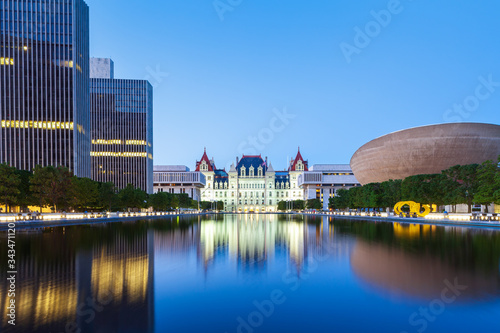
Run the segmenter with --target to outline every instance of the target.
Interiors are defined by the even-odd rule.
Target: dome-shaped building
[[[495,124],[473,123],[447,123],[413,128],[396,132],[382,136],[367,143],[357,150],[351,159],[351,167],[356,177],[361,184],[386,181],[392,179],[403,179],[409,176],[421,174],[430,174],[439,173],[444,170],[455,165],[464,165],[478,163],[482,163],[487,160],[496,161],[500,153],[500,126]]]

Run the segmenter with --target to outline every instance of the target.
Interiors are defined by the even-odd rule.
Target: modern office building
[[[90,177],[90,143],[89,96],[89,8],[83,0],[33,0],[29,1],[3,0],[0,4],[0,131],[0,163],[6,163],[20,169],[31,170],[37,165],[66,166],[78,176]]]
[[[194,200],[201,200],[201,190],[206,186],[206,179],[203,173],[195,171],[196,172],[191,172],[187,166],[154,166],[153,173],[154,185],[154,193],[163,192],[174,193],[178,194],[181,193],[185,193]]]
[[[100,59],[92,58],[90,61],[91,65],[90,94],[90,114],[92,126],[91,148],[92,179],[101,182],[113,182],[120,190],[130,184],[149,193],[153,193],[153,90],[151,84],[145,80],[114,79],[114,63],[109,59]]]
[[[323,210],[328,210],[329,199],[334,197],[339,189],[348,189],[361,185],[355,177],[353,172],[348,164],[318,164],[311,167],[309,171],[304,172],[298,176],[298,185],[304,192],[304,200],[317,199],[321,200],[323,206]]]

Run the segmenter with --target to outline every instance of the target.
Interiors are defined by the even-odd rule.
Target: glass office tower
[[[92,179],[101,182],[113,182],[120,190],[130,184],[149,193],[153,193],[153,88],[147,80],[136,80],[114,79],[113,74],[113,62],[109,59],[103,59],[91,58],[91,72],[94,77],[90,79],[90,102],[92,133],[92,147],[91,151]]]
[[[83,0],[0,0],[0,138],[0,163],[7,163],[20,169],[31,170],[37,165],[66,166],[77,175],[83,177],[90,177],[90,153],[89,92],[89,8]]]

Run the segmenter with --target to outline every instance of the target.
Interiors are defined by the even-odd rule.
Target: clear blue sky
[[[285,169],[287,157],[295,156],[297,145],[310,164],[331,163],[348,163],[353,153],[362,145],[372,139],[397,130],[423,125],[457,121],[499,123],[500,85],[483,83],[489,80],[500,83],[500,3],[494,0],[457,2],[421,0],[382,1],[322,0],[303,1],[219,0],[219,13],[211,0],[135,0],[85,0],[90,7],[91,39],[91,56],[110,57],[115,61],[115,77],[120,78],[149,78],[154,87],[154,142],[155,164],[184,164],[192,168],[206,145],[209,156],[213,156],[218,167],[227,167],[240,153],[259,153],[269,157],[275,169]],[[290,116],[283,121],[275,116],[278,110],[282,115],[285,109]],[[466,108],[460,113],[453,105],[466,103]],[[382,11],[377,24],[372,13]],[[356,26],[364,33],[365,37],[357,33]]]

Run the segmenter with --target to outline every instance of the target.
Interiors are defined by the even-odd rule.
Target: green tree
[[[474,195],[474,202],[486,206],[486,212],[488,212],[488,205],[495,201],[495,191],[497,190],[495,182],[495,176],[497,172],[497,165],[490,161],[486,161],[480,165],[477,169],[477,175],[478,185],[477,190]]]
[[[310,199],[308,200],[307,201],[307,208],[309,209],[322,210],[322,205],[320,199]]]
[[[292,210],[301,210],[305,209],[306,206],[306,202],[303,200],[296,200],[294,201],[293,201],[291,206]]]
[[[99,184],[96,182],[88,178],[81,178],[74,176],[72,179],[72,183],[74,199],[74,207],[81,211],[85,211],[87,210],[96,208],[98,206],[99,196]]]
[[[108,209],[106,210],[111,211],[118,198],[117,197],[115,185],[111,182],[108,182],[104,183],[99,183],[98,188],[98,205],[103,208]]]
[[[336,209],[345,209],[349,208],[350,200],[349,195],[350,191],[345,189],[339,189],[334,197],[329,199],[329,208]]]
[[[401,187],[402,199],[406,201],[414,201],[421,204],[428,204],[430,205],[435,204],[439,206],[446,204],[444,198],[445,193],[443,183],[448,180],[443,174],[424,174],[422,175],[417,175],[408,177],[403,180]]]
[[[21,208],[23,210],[27,209],[27,207],[33,204],[33,199],[32,194],[30,188],[32,174],[30,171],[22,170],[16,170],[16,172],[20,178],[21,182],[18,187],[19,191],[18,200],[17,198],[17,203]]]
[[[20,175],[16,172],[16,168],[10,166],[6,164],[0,164],[0,203],[6,206],[6,211],[10,212],[12,206],[17,204],[18,202],[20,191],[18,188],[21,183]]]
[[[380,205],[383,207],[392,209],[396,204],[401,201],[401,197],[402,180],[390,180],[381,183],[381,189],[382,191]]]
[[[280,201],[279,200],[277,209],[280,211],[285,211],[286,209],[286,202],[284,201]]]
[[[139,209],[145,207],[145,200],[147,203],[147,194],[140,189],[134,187],[133,184],[128,184],[125,188],[120,191],[118,195],[120,202],[121,207],[125,209],[130,208],[135,208]]]
[[[170,203],[171,208],[175,210],[179,208],[179,200],[178,196],[174,195],[171,200]]]
[[[350,189],[349,190],[349,207],[355,209],[364,207],[364,203],[363,196],[362,197],[363,192],[362,187],[354,187]]]
[[[34,170],[31,182],[30,190],[32,191],[35,202],[41,207],[50,206],[56,210],[57,208],[66,210],[72,197],[71,195],[72,185],[71,181],[72,175],[70,171],[65,167],[59,166],[56,168],[52,166],[42,167],[37,165]]]
[[[159,211],[165,211],[169,210],[170,206],[171,199],[170,197],[170,193],[163,192],[159,192],[149,196],[148,200],[149,204],[154,210]]]
[[[178,194],[173,194],[177,197],[179,204],[178,202],[178,207],[181,208],[190,208],[191,204],[191,199],[190,199],[188,194],[184,193],[180,193]]]
[[[468,212],[471,213],[473,200],[478,187],[477,172],[478,164],[473,164],[469,165],[460,165],[454,166],[442,172],[447,177],[449,182],[455,182],[454,191],[454,196],[457,203],[464,204],[468,204]]]
[[[495,189],[496,189],[494,193],[494,201],[495,203],[500,205],[500,155],[498,158],[498,166],[496,170],[495,177]]]

